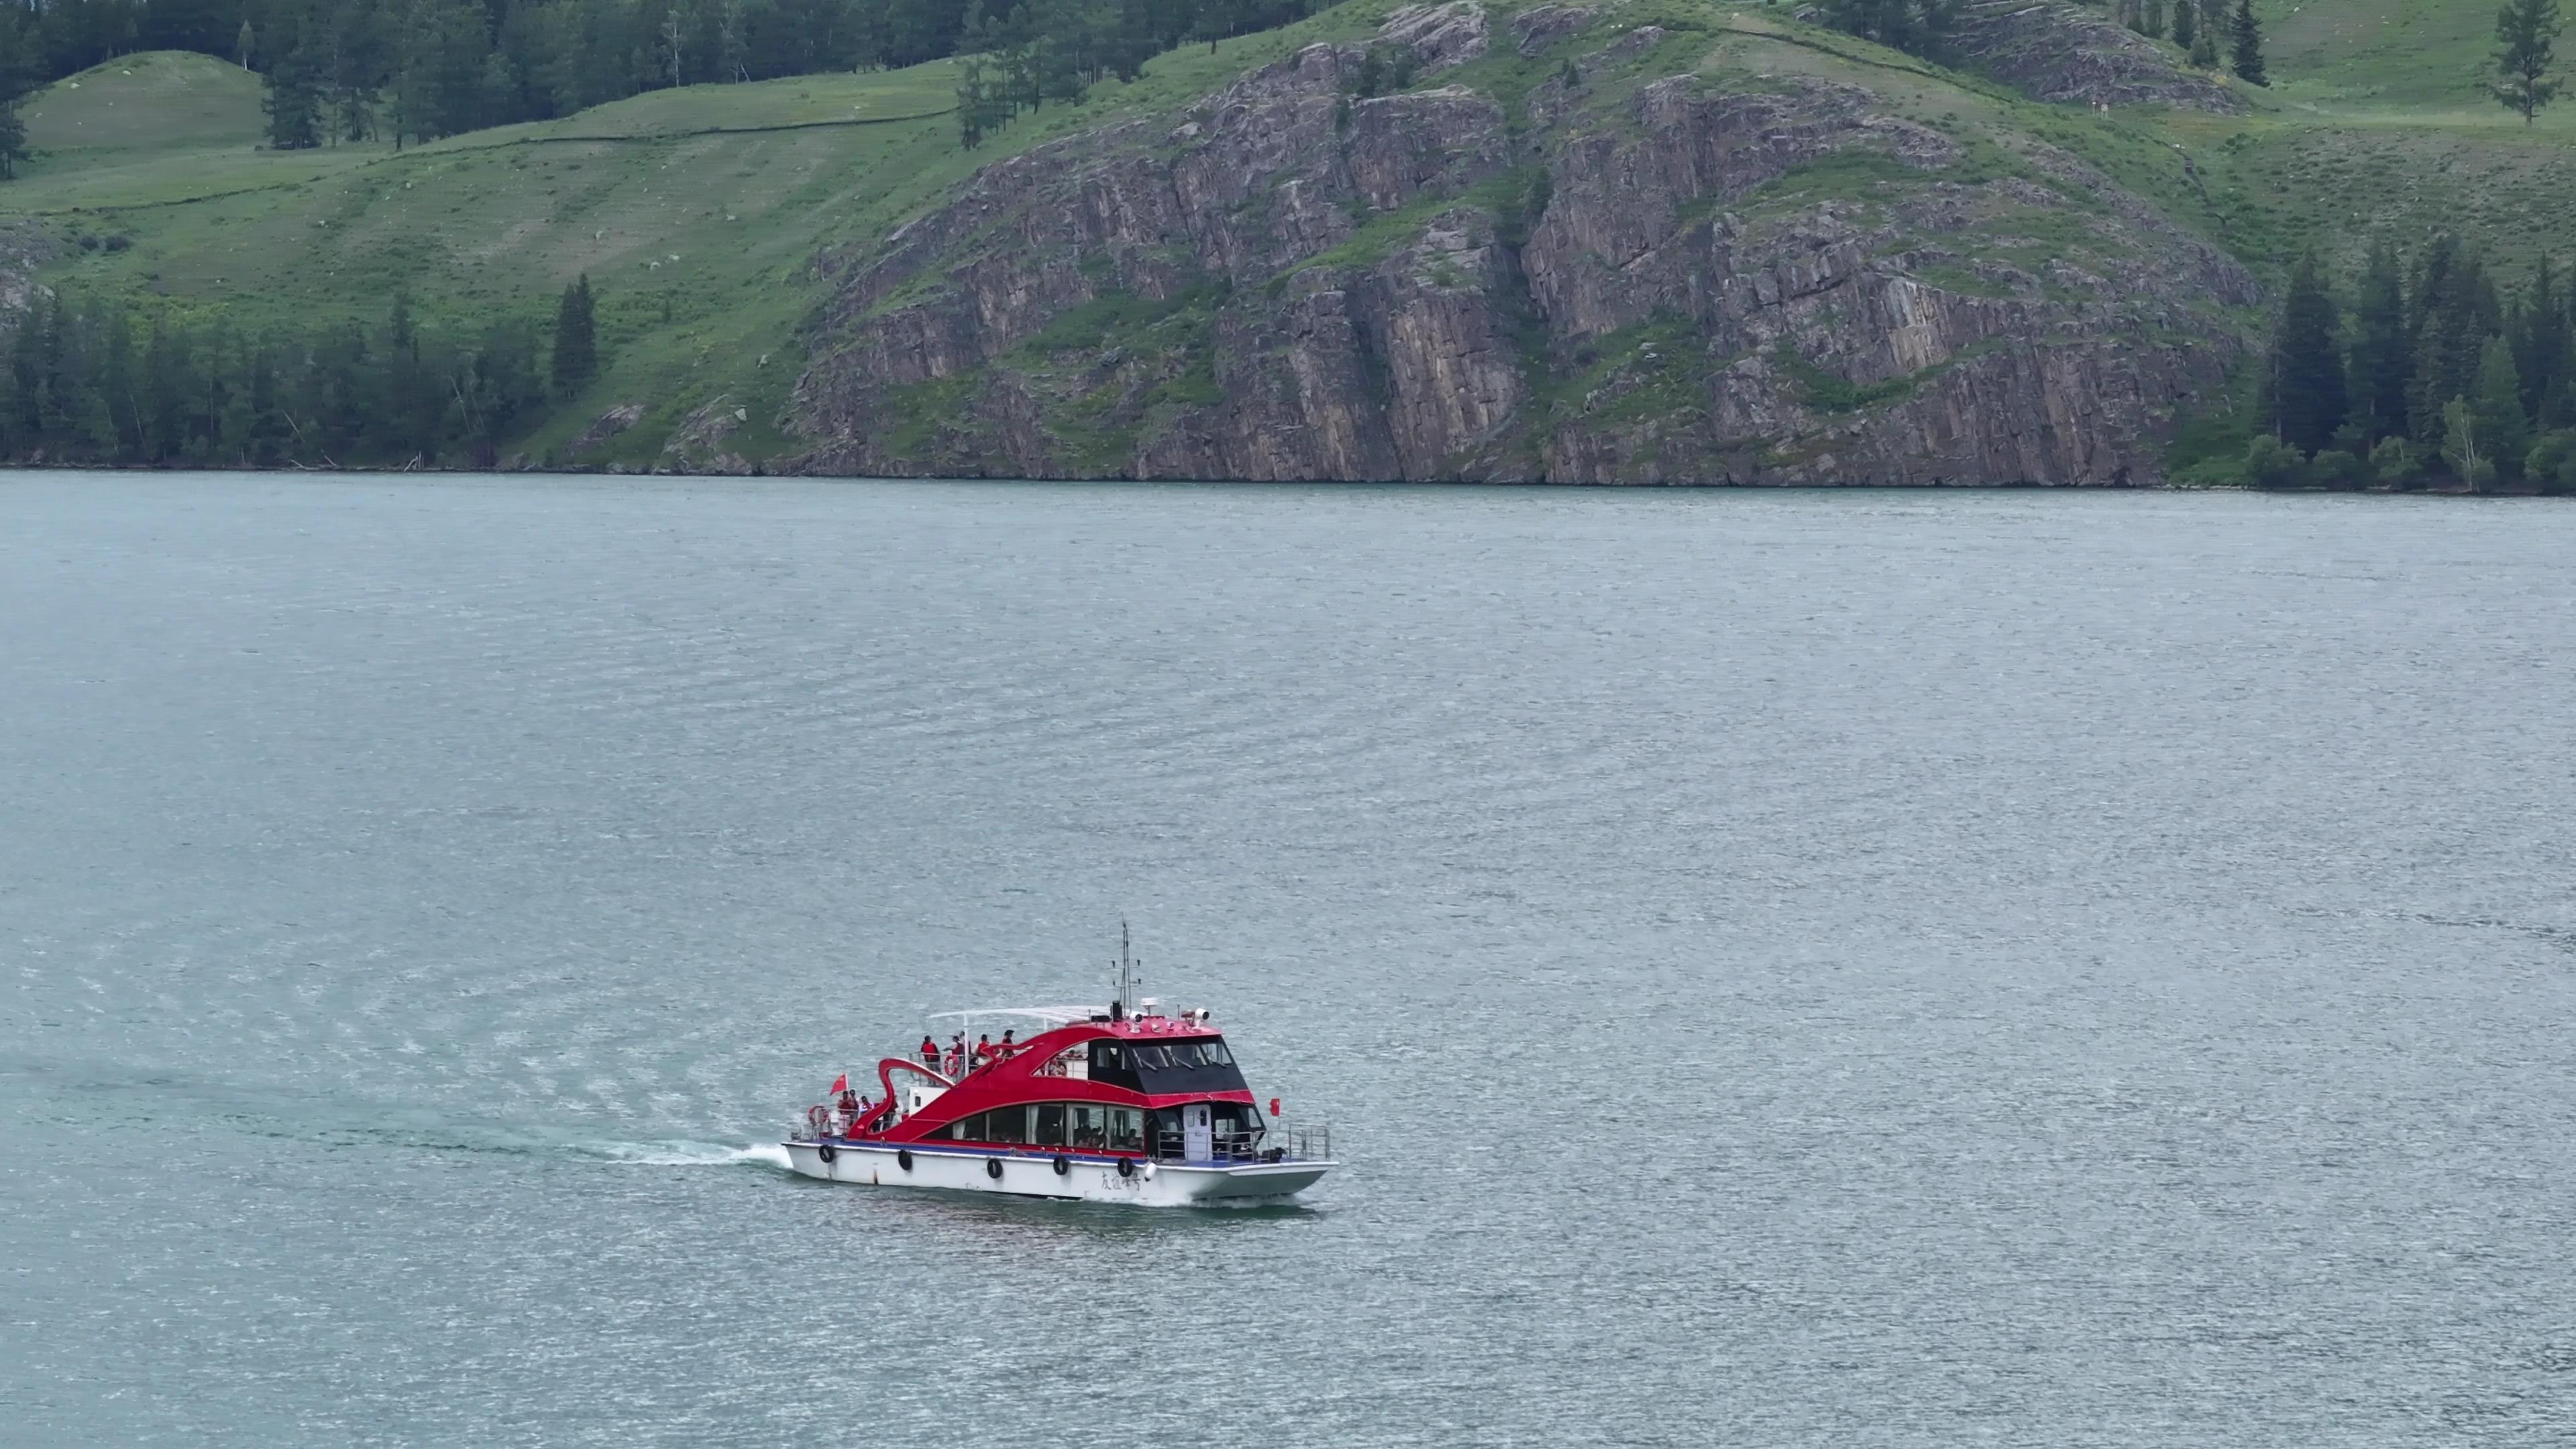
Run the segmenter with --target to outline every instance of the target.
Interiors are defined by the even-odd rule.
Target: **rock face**
[[[55,252],[51,239],[33,223],[0,221],[0,335],[6,335],[36,296],[35,273]]]
[[[1507,30],[1458,4],[1399,11],[1375,44],[1413,50],[1415,90],[1371,98],[1350,93],[1369,48],[1321,44],[1244,79],[1173,121],[1080,137],[986,168],[943,207],[867,250],[822,259],[834,293],[782,425],[807,442],[803,471],[880,475],[1783,484],[2146,484],[2160,481],[2159,436],[2175,409],[2220,387],[2247,347],[2240,309],[2261,300],[2249,275],[2070,157],[2033,142],[2016,151],[1893,115],[1866,89],[1793,73],[1730,89],[1696,77],[1708,39],[1621,24],[1618,8],[1525,10]]]
[[[2245,103],[2223,82],[2183,67],[2178,51],[2135,33],[2102,12],[2086,10],[2059,0],[1969,0],[1955,14],[1951,40],[1970,66],[2044,100],[2090,104],[2160,104],[2230,115],[2245,111]]]

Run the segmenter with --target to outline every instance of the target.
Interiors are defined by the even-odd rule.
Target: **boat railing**
[[[1171,1137],[1158,1138],[1150,1155],[1155,1161],[1168,1163],[1209,1162],[1228,1165],[1236,1164],[1329,1159],[1331,1155],[1331,1130],[1328,1124],[1275,1127],[1265,1134],[1217,1134],[1212,1140],[1208,1156],[1200,1158],[1189,1157],[1184,1141]]]
[[[1275,1127],[1269,1135],[1270,1146],[1285,1149],[1285,1158],[1295,1160],[1324,1160],[1332,1158],[1331,1129],[1329,1124],[1315,1124]]]

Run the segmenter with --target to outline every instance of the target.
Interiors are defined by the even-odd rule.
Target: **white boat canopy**
[[[968,1024],[982,1019],[1001,1018],[1033,1020],[1041,1022],[1049,1029],[1108,1015],[1108,1007],[1102,1006],[1062,1005],[1018,1008],[993,1008],[980,1010],[931,1013],[926,1019],[934,1023],[954,1021]]]

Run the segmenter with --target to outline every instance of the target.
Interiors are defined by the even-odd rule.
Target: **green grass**
[[[2353,103],[2416,107],[2502,110],[2483,99],[2478,87],[2488,78],[2498,0],[2258,0],[2255,11],[2265,26],[2277,86],[2296,99],[2336,98]]]
[[[650,93],[559,121],[487,130],[400,152],[379,143],[288,154],[263,151],[257,79],[209,57],[134,55],[39,93],[25,107],[38,157],[22,179],[0,186],[0,217],[39,217],[65,237],[130,237],[130,250],[68,248],[46,281],[255,327],[383,317],[393,294],[409,291],[425,324],[469,331],[507,314],[549,320],[558,291],[585,273],[600,293],[605,370],[593,388],[509,451],[549,457],[614,405],[644,404],[646,420],[584,461],[649,466],[680,419],[720,395],[752,410],[737,444],[785,446],[767,428],[801,366],[800,327],[825,298],[812,264],[826,249],[869,246],[984,164],[1134,112],[1170,110],[1319,38],[1363,35],[1381,23],[1393,0],[1364,0],[1290,28],[1158,57],[1139,83],[1101,85],[1082,106],[1054,105],[1007,128],[978,153],[963,150],[953,122],[953,66]]]
[[[254,75],[224,61],[190,53],[158,52],[125,57],[56,83],[30,99],[22,110],[29,146],[37,155],[35,174],[76,166],[85,169],[124,158],[251,148],[261,136],[260,83]]]

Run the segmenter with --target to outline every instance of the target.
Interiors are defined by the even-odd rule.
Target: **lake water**
[[[0,477],[0,1432],[9,1444],[2285,1445],[2549,1444],[2576,1436],[2576,676],[2576,510],[2540,502],[2158,495],[1690,493],[18,475]],[[786,1175],[773,1144],[835,1073],[916,1040],[925,1010],[1098,997],[1123,916],[1162,995],[1215,1007],[1260,1093],[1334,1127],[1347,1166],[1290,1209],[1162,1213],[830,1188]]]

